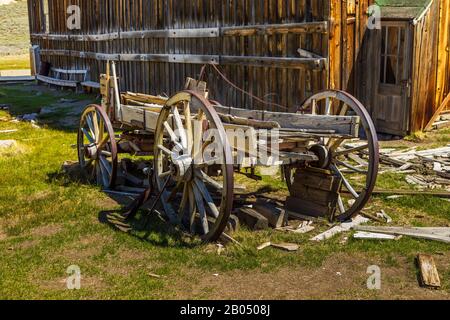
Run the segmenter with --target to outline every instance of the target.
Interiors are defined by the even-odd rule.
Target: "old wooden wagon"
[[[234,196],[234,171],[246,167],[282,165],[291,196],[286,205],[293,213],[311,217],[345,221],[359,212],[368,201],[374,188],[378,170],[378,144],[375,128],[366,110],[354,97],[342,91],[324,91],[309,98],[293,113],[249,110],[227,106],[208,98],[209,93],[204,82],[188,78],[184,89],[169,98],[120,91],[114,61],[111,76],[109,71],[101,77],[102,105],[89,105],[82,115],[78,137],[78,152],[80,165],[97,183],[108,189],[114,187],[118,172],[118,159],[121,154],[150,155],[154,157],[153,166],[145,169],[150,173],[150,185],[154,187],[157,195],[152,208],[161,200],[164,211],[171,222],[183,225],[193,233],[200,233],[204,240],[216,240],[223,232],[231,213]],[[220,76],[229,81],[217,67],[212,67]],[[122,132],[116,136],[113,124]]]

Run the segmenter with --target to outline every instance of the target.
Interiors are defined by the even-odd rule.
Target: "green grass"
[[[191,286],[195,287],[203,277],[217,273],[224,275],[237,273],[250,277],[258,272],[271,274],[280,270],[303,270],[306,274],[320,271],[325,261],[337,255],[365,257],[369,261],[378,261],[384,268],[398,268],[407,265],[412,277],[414,272],[414,258],[418,253],[449,254],[448,244],[404,238],[399,241],[386,242],[349,240],[345,246],[340,243],[343,235],[318,245],[309,241],[310,235],[296,235],[272,231],[250,232],[244,228],[234,236],[243,246],[229,245],[221,256],[217,255],[215,246],[202,244],[196,239],[187,238],[155,217],[148,229],[144,229],[139,219],[134,222],[135,230],[129,234],[122,233],[101,222],[99,218],[104,210],[115,210],[120,207],[97,188],[69,178],[60,169],[65,160],[76,160],[76,151],[71,147],[76,141],[75,130],[61,130],[51,124],[35,130],[30,124],[0,121],[0,131],[15,128],[18,132],[0,135],[0,139],[16,139],[18,147],[0,156],[0,299],[170,299],[179,297],[181,291],[191,292]],[[372,203],[373,210],[383,208],[401,225],[425,224],[444,226],[450,223],[450,203],[432,197],[421,196],[388,200],[383,197],[375,198]],[[2,87],[0,91],[0,103],[11,103],[13,114],[29,113],[56,102],[63,96],[73,98],[74,94],[46,91],[39,95],[31,89],[16,87]],[[66,268],[72,265],[79,265],[83,274],[82,290],[70,291],[65,289]],[[257,252],[255,248],[266,241],[299,243],[301,248],[298,253],[287,253],[272,248]],[[281,180],[264,177],[254,188],[267,188],[280,192],[287,192]],[[444,284],[443,293],[450,293],[450,265],[439,266]],[[360,282],[355,282],[352,288],[340,291],[342,298],[355,298],[354,290],[363,290]],[[190,297],[200,299],[207,298],[214,294],[214,289],[196,290]],[[382,181],[382,187],[397,187],[397,177],[388,175]],[[237,175],[238,183],[247,184],[247,179]],[[150,277],[149,272],[167,277],[159,279]],[[377,294],[368,293],[362,297],[378,298]],[[9,117],[8,113],[0,111],[0,119]],[[279,283],[279,294],[283,295],[283,284]],[[425,220],[416,217],[418,213],[426,216]],[[323,225],[317,231],[327,230],[328,226]],[[322,280],[318,277],[314,282],[319,284]]]
[[[0,71],[5,70],[15,70],[26,69],[30,69],[30,60],[29,55],[20,55],[16,56],[6,56],[0,57]]]

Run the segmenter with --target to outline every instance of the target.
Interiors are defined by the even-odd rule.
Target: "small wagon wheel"
[[[106,113],[100,105],[89,105],[84,111],[81,117],[78,134],[78,156],[80,165],[90,178],[105,189],[114,188],[116,179],[118,163],[117,148],[114,131],[111,123]]]
[[[351,139],[339,138],[322,138],[319,144],[313,147],[313,151],[318,154],[321,161],[313,165],[330,171],[341,178],[343,182],[343,188],[337,204],[337,213],[334,218],[340,221],[345,221],[351,218],[361,211],[370,199],[376,183],[379,164],[379,147],[376,129],[368,112],[358,100],[346,92],[330,90],[322,92],[311,97],[304,103],[299,112],[324,115],[355,116],[360,116],[360,129],[356,138]],[[291,167],[284,168],[287,184],[290,191],[294,172]]]
[[[221,236],[228,222],[233,203],[233,160],[230,146],[223,125],[212,104],[198,93],[191,91],[183,91],[170,98],[161,112],[157,124],[155,138],[154,163],[156,188],[162,195],[161,201],[165,212],[172,223],[180,224],[194,234],[199,234],[204,241],[215,241]],[[210,171],[215,172],[211,177]],[[212,168],[216,170],[207,170]]]

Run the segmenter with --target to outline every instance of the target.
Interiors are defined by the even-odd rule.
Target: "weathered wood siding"
[[[450,22],[449,18],[450,10],[450,1],[446,0],[434,1],[434,2],[428,13],[414,28],[414,51],[412,80],[413,80],[412,94],[411,121],[411,132],[423,130],[437,110],[449,91],[450,74],[449,55],[449,30]]]
[[[329,1],[303,0],[98,0],[48,0],[50,10],[48,35],[43,35],[45,28],[41,8],[43,0],[29,0],[32,42],[41,46],[43,61],[48,61],[55,67],[73,69],[89,69],[90,79],[96,81],[105,68],[106,59],[113,58],[118,61],[122,89],[157,94],[165,93],[169,95],[182,88],[185,77],[197,77],[204,62],[221,63],[220,67],[231,81],[253,94],[284,106],[293,111],[310,95],[328,87],[328,74],[325,68],[315,68],[313,63],[304,61],[296,50],[301,48],[323,57],[328,58],[328,42],[327,25],[330,9]],[[232,88],[208,69],[208,80],[213,98],[230,105],[256,109],[277,109],[259,103]],[[201,28],[218,28],[220,35],[212,36],[205,34],[195,38],[171,35],[160,31],[178,29],[197,29]],[[69,31],[66,26],[68,5],[80,5],[82,19],[81,30]],[[317,21],[317,25],[283,29],[282,25],[297,24]],[[245,27],[256,26],[256,28],[236,30],[228,27]],[[274,29],[264,29],[269,25],[277,25]],[[320,27],[321,22],[325,22],[325,29]],[[144,35],[133,31],[146,31]],[[92,35],[91,39],[87,39],[86,35]]]
[[[354,85],[359,81],[358,65],[358,61],[364,58],[361,54],[362,44],[366,36],[367,32],[368,12],[369,6],[373,4],[373,0],[358,1],[350,0],[331,0],[330,20],[331,24],[330,41],[329,45],[330,49],[330,59],[329,88],[345,90],[353,94],[357,95],[357,86]]]

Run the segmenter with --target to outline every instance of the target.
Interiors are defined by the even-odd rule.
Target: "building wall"
[[[355,84],[359,82],[359,68],[362,64],[358,63],[362,58],[362,45],[367,33],[368,12],[369,6],[373,4],[373,0],[354,1],[350,0],[331,0],[331,11],[330,18],[332,22],[332,30],[330,34],[330,61],[329,88],[345,90],[353,94],[357,95],[357,87]]]
[[[112,57],[98,54],[120,55],[119,70],[121,81],[121,89],[156,94],[171,94],[182,88],[186,77],[198,77],[206,56],[220,56],[221,68],[226,76],[240,87],[267,100],[287,107],[288,111],[295,111],[308,96],[327,87],[328,77],[326,69],[316,69],[300,61],[298,47],[323,57],[328,57],[328,34],[322,31],[297,29],[287,32],[280,29],[260,31],[233,31],[219,37],[187,38],[176,38],[163,35],[157,31],[172,29],[224,28],[236,26],[257,26],[271,24],[281,25],[295,23],[329,21],[329,2],[311,0],[108,0],[28,0],[32,25],[32,42],[41,46],[42,60],[50,62],[53,66],[63,68],[90,69],[91,80],[96,81],[100,73],[105,71],[106,59]],[[255,109],[286,110],[275,106],[262,104],[234,89],[207,68],[207,77],[212,97],[228,105]],[[69,31],[66,26],[66,10],[69,5],[81,6],[82,19],[81,30]],[[48,31],[51,36],[45,36],[41,6],[34,4],[48,1],[49,7]],[[189,61],[185,63],[170,63],[171,55],[185,55]],[[102,35],[102,41],[80,39],[77,35],[96,35]],[[146,34],[145,39],[131,31],[153,31]],[[201,60],[192,64],[193,55]],[[269,60],[260,61],[261,57]]]
[[[449,18],[450,4],[449,0],[443,0],[439,1],[434,1],[429,13],[415,26],[414,45],[412,102],[411,113],[411,132],[423,130],[443,101],[446,95],[449,91],[450,71],[449,58],[449,34],[450,22]]]

